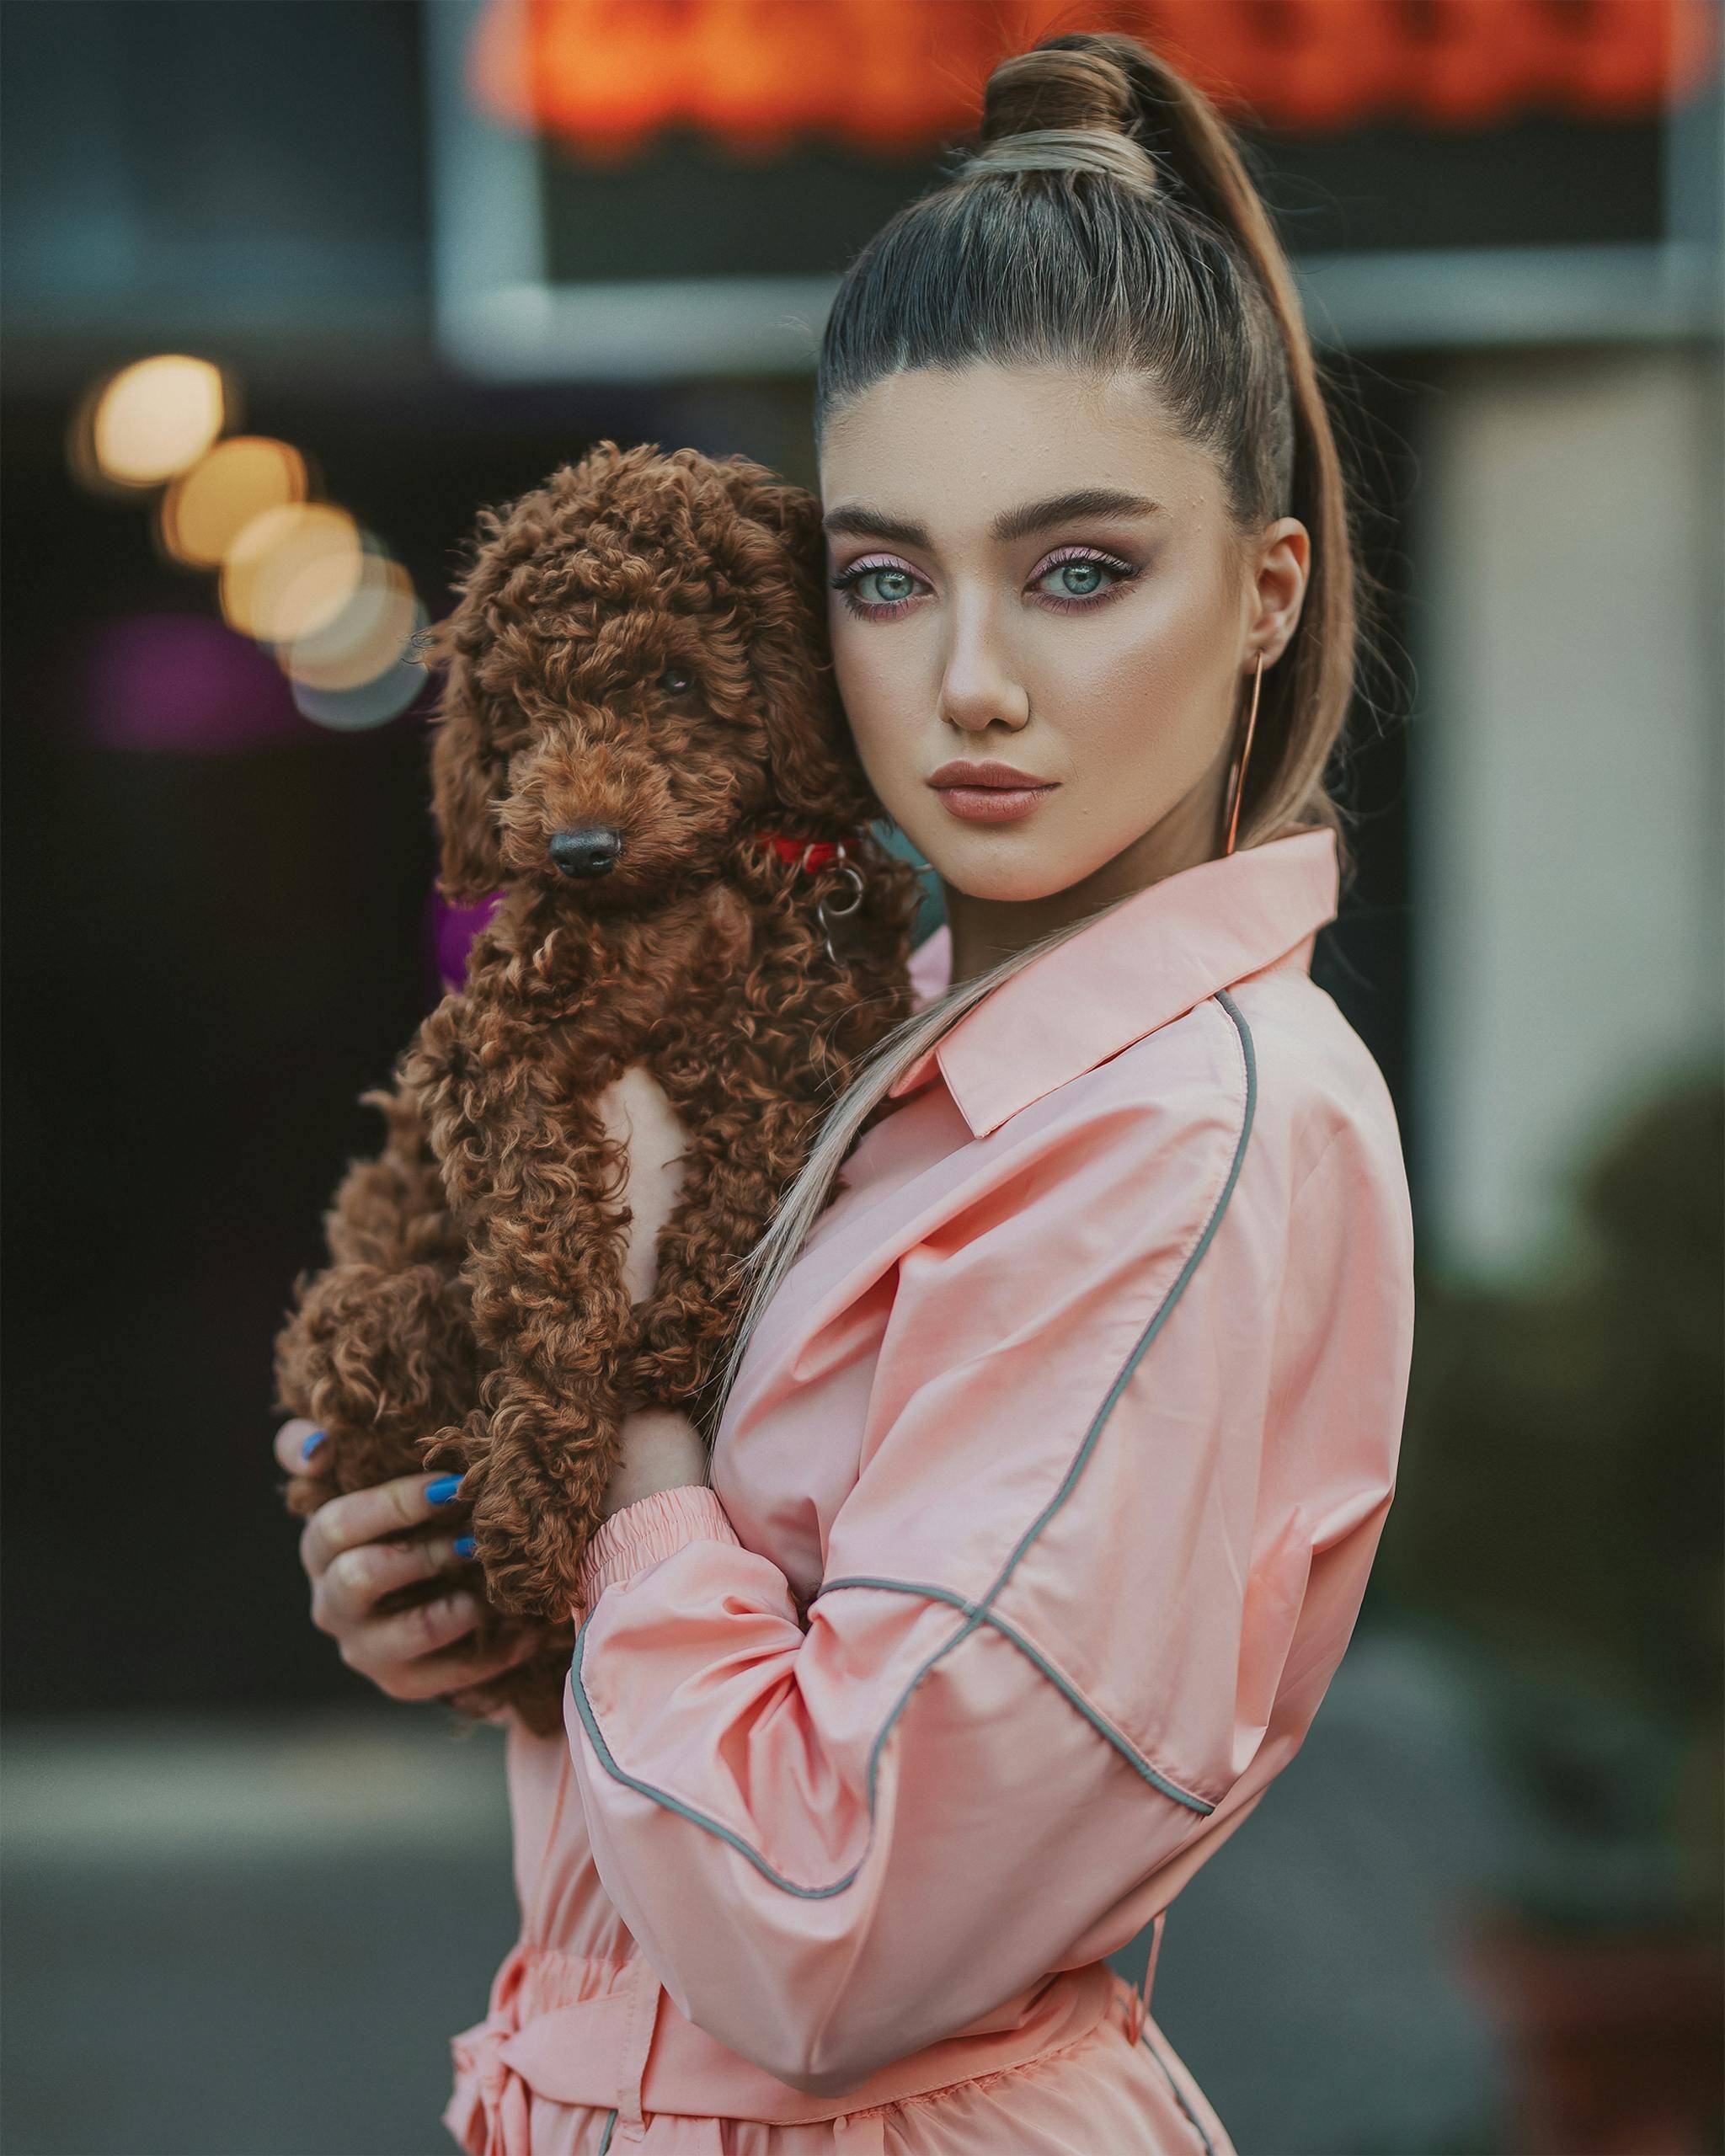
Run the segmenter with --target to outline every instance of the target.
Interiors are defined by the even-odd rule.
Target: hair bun
[[[1103,51],[1064,49],[1049,44],[1006,58],[993,70],[985,86],[980,135],[985,144],[1023,133],[1048,130],[1097,129],[1126,135],[1130,131],[1134,114],[1134,93],[1128,76],[1114,58]]]
[[[964,173],[1099,170],[1140,192],[1156,192],[1160,179],[1154,157],[1136,133],[1137,103],[1131,76],[1102,40],[1088,35],[1050,41],[1004,60],[992,71],[985,87],[980,134],[982,147],[965,164]]]

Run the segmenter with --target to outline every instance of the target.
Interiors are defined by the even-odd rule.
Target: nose
[[[1023,685],[1016,679],[1011,657],[994,628],[985,600],[969,607],[960,606],[943,673],[937,704],[942,718],[964,733],[981,734],[997,720],[1012,732],[1018,731],[1028,720],[1028,695]]]
[[[590,825],[558,830],[549,841],[548,851],[554,864],[565,876],[591,878],[608,874],[620,857],[622,845],[622,834],[612,826]]]

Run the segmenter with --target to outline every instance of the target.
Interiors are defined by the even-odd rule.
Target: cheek
[[[891,648],[899,639],[869,632],[871,625],[856,621],[836,599],[830,615],[830,636],[836,686],[861,762],[877,792],[892,787],[893,772],[915,746],[915,727],[909,716],[920,707],[912,696],[902,654]]]
[[[1061,639],[1043,675],[1048,709],[1097,776],[1154,766],[1178,771],[1189,764],[1193,753],[1208,758],[1214,712],[1225,702],[1227,675],[1226,622],[1213,593],[1172,576],[1100,614],[1092,634]]]
[[[879,670],[879,663],[872,663],[868,637],[862,632],[868,627],[852,617],[837,593],[830,597],[828,616],[829,641],[838,686],[848,710],[853,703],[860,708],[868,705],[872,681]]]

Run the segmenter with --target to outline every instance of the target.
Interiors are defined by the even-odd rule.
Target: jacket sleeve
[[[1056,1966],[1117,1905],[1290,1757],[1346,1643],[1392,1486],[1406,1370],[1407,1245],[1401,1168],[1340,1133],[1302,1192],[1284,1151],[1252,1171],[1240,1104],[1141,1100],[1065,1130],[1029,1176],[902,1255],[871,1394],[860,1477],[830,1525],[825,1580],[802,1622],[784,1572],[741,1542],[710,1486],[669,1489],[619,1510],[589,1545],[565,1721],[595,1863],[604,1886],[681,2013],[782,2081],[821,2096],[844,2093],[880,2066],[975,2024]],[[1309,1587],[1322,1587],[1317,1626],[1295,1641]]]

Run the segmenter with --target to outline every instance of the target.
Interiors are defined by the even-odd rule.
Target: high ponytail
[[[1275,664],[1264,670],[1238,830],[1240,848],[1316,826],[1334,831],[1344,878],[1352,869],[1340,810],[1323,783],[1351,702],[1359,638],[1355,526],[1322,381],[1286,257],[1232,134],[1204,93],[1135,38],[1076,32],[1053,37],[995,67],[987,83],[978,141],[936,190],[900,211],[860,253],[843,277],[824,333],[814,395],[817,442],[835,414],[884,376],[911,368],[1022,364],[1142,373],[1175,429],[1217,462],[1229,514],[1242,545],[1278,517],[1297,517],[1312,536],[1308,584],[1295,632]],[[916,1014],[879,1045],[830,1113],[810,1155],[747,1263],[756,1274],[724,1382],[727,1393],[755,1325],[830,1195],[842,1161],[898,1076],[965,1008],[1098,916],[1092,913],[1015,953]]]

